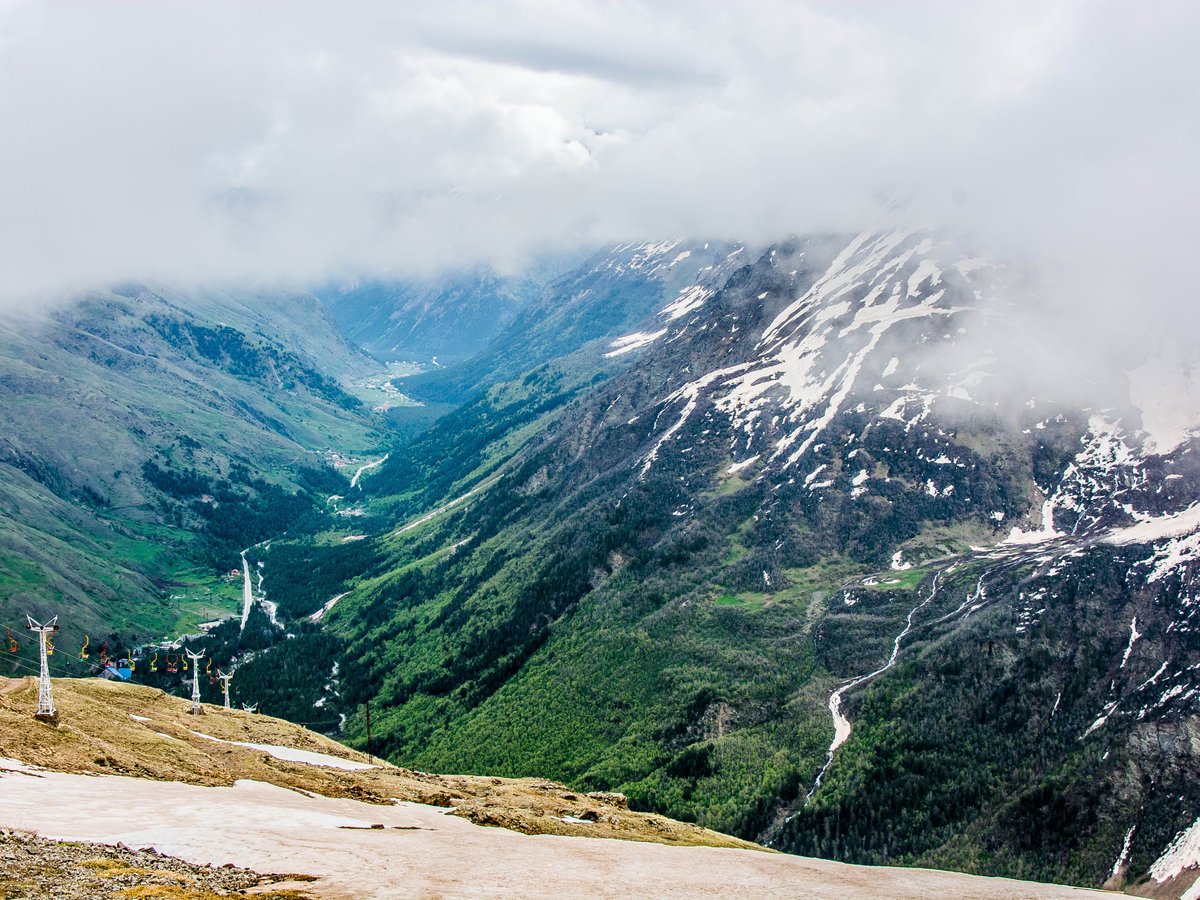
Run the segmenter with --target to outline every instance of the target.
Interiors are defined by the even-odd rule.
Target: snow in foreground
[[[305,873],[322,876],[307,889],[328,897],[393,898],[420,896],[633,896],[650,898],[706,896],[845,898],[942,896],[1060,898],[1084,896],[1074,889],[928,871],[858,867],[779,854],[544,835],[530,836],[499,828],[481,827],[432,807],[409,804],[383,806],[307,794],[255,781],[240,781],[231,787],[211,787],[110,776],[87,776],[41,771],[0,763],[0,826],[33,829],[50,838],[145,846],[196,863],[237,865],[266,873]],[[143,809],[186,810],[186,815],[138,816],[79,815],[82,809],[127,809],[132,796]]]

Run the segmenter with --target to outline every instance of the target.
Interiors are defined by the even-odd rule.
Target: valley
[[[70,576],[11,564],[5,624],[68,607],[54,674],[96,674],[76,651],[85,632],[135,661],[133,681],[184,696],[192,675],[165,663],[186,645],[210,661],[199,686],[205,702],[221,702],[217,671],[233,674],[231,697],[412,769],[554,779],[580,791],[621,791],[638,812],[669,817],[793,853],[857,864],[937,867],[983,875],[1183,895],[1200,869],[1189,861],[1165,883],[1150,873],[1196,816],[1197,641],[1192,586],[1200,479],[1190,435],[1150,448],[1126,389],[1102,408],[1048,393],[1025,361],[1040,350],[985,322],[1004,313],[988,299],[1009,274],[973,263],[954,237],[888,230],[851,237],[825,235],[763,247],[670,241],[610,247],[542,284],[470,354],[439,366],[388,368],[349,345],[346,308],[336,329],[311,298],[241,301],[206,307],[182,299],[172,321],[145,292],[72,317],[155,372],[165,364],[184,374],[118,422],[94,416],[125,448],[121,471],[63,456],[56,433],[14,430],[30,449],[10,484],[33,483],[25,513],[5,521],[31,547],[59,509],[57,539],[75,547]],[[197,571],[213,600],[184,619],[172,580]],[[47,603],[43,586],[69,582],[83,603]],[[141,587],[132,592],[107,589],[113,562]],[[23,636],[8,672],[29,673],[28,643]]]
[[[134,3],[0,0],[0,282],[0,900],[430,897],[1073,897],[1095,895],[1200,900],[1200,346],[1192,257],[1200,136],[1200,4],[872,2],[649,3],[549,2]]]

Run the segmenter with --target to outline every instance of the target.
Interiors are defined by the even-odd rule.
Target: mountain
[[[716,279],[735,264],[745,249],[739,245],[671,240],[621,244],[598,252],[547,284],[544,290],[523,307],[489,343],[461,365],[424,374],[406,381],[407,388],[423,399],[461,404],[480,390],[523,375],[536,366],[590,347],[592,352],[584,355],[582,365],[593,371],[603,367],[601,357],[623,355],[619,353],[606,354],[602,342],[629,329],[689,286]]]
[[[1032,287],[1016,270],[980,259],[960,236],[889,232],[797,239],[758,251],[734,248],[666,280],[660,276],[683,251],[667,241],[640,267],[594,262],[558,283],[557,321],[518,325],[454,376],[474,394],[453,414],[391,456],[363,485],[377,528],[356,547],[362,574],[330,581],[323,630],[339,643],[348,711],[370,698],[379,712],[375,735],[390,758],[415,766],[551,776],[586,789],[623,790],[634,804],[795,851],[852,861],[937,866],[1090,885],[1140,883],[1196,818],[1197,641],[1191,599],[1199,482],[1190,434],[1173,446],[1152,440],[1119,370],[1101,380],[1045,376],[1045,359],[1070,366],[1051,338],[1028,333],[1009,312]],[[274,545],[271,552],[302,554],[311,566],[346,550]],[[630,308],[618,313],[588,299],[629,297]],[[362,716],[351,715],[348,734],[361,742]],[[558,344],[540,334],[575,334]]]
[[[280,529],[277,513],[289,508],[293,517],[310,508],[309,497],[346,485],[319,451],[361,452],[384,440],[386,426],[349,392],[355,380],[376,371],[379,365],[347,344],[320,303],[309,294],[182,292],[154,286],[127,285],[88,295],[39,315],[9,316],[0,325],[0,576],[4,584],[0,620],[29,649],[23,628],[25,613],[47,617],[62,612],[63,643],[77,646],[85,632],[131,641],[133,633],[155,638],[228,610],[238,603],[238,590],[218,577],[238,561],[237,550]]]
[[[672,240],[612,246],[546,283],[470,358],[415,376],[386,375],[338,335],[326,308],[311,297],[190,297],[145,287],[98,296],[57,313],[35,337],[16,330],[6,366],[39,367],[37,377],[10,382],[9,493],[31,492],[6,526],[23,541],[4,563],[4,581],[18,586],[8,624],[49,584],[69,583],[75,620],[142,634],[170,638],[200,619],[246,610],[189,642],[236,676],[238,697],[366,748],[369,725],[373,750],[414,769],[556,779],[576,791],[623,792],[634,810],[685,821],[792,852],[857,863],[924,866],[1180,897],[1196,880],[1198,700],[1194,557],[1200,542],[1200,477],[1186,391],[1166,399],[1145,377],[1189,383],[1188,362],[1160,353],[1148,371],[1030,323],[1039,283],[1018,265],[986,258],[965,234],[887,229],[858,235],[807,235],[765,247]],[[401,432],[351,396],[366,380],[449,411],[426,429]],[[51,411],[84,396],[82,426],[19,414],[22,389]],[[134,678],[177,694],[189,687],[147,648]],[[114,559],[134,589],[103,587]],[[113,452],[56,453],[89,442]]]

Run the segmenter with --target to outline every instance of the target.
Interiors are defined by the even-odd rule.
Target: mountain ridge
[[[1126,764],[1188,796],[1189,667],[1194,650],[1186,604],[1176,607],[1169,579],[1191,579],[1190,551],[1163,536],[1151,551],[1170,565],[1153,581],[1122,541],[1182,513],[1197,494],[1191,444],[1148,454],[1134,408],[1079,409],[1073,384],[1059,399],[1038,394],[1038,370],[1012,381],[1034,349],[996,370],[983,353],[958,366],[962,350],[1012,338],[979,317],[996,272],[926,234],[888,233],[771,247],[710,283],[685,283],[604,350],[629,364],[571,399],[487,482],[468,477],[425,509],[483,483],[480,493],[376,545],[403,578],[378,580],[338,602],[329,626],[365,664],[362,622],[398,645],[383,655],[396,669],[373,693],[391,710],[382,736],[389,751],[425,764],[483,762],[514,773],[532,764],[597,787],[621,788],[638,804],[690,814],[755,837],[813,785],[830,742],[828,700],[838,682],[878,668],[914,607],[916,630],[893,669],[849,695],[851,721],[903,680],[955,685],[939,667],[946,647],[1004,645],[1004,667],[985,676],[1003,685],[1052,675],[1078,729],[1072,736],[1003,738],[988,719],[946,735],[943,746],[968,756],[911,788],[942,790],[962,772],[996,772],[947,800],[949,820],[920,839],[912,826],[874,847],[857,802],[888,810],[883,785],[833,778],[787,831],[783,846],[859,860],[927,863],[1098,884],[1106,880],[1129,826],[1118,802],[1073,832],[1037,827],[1043,841],[981,857],[970,842],[1030,828],[1030,810],[1005,808],[1000,790],[1033,796],[1099,795],[1086,770],[1123,784],[1117,763],[1079,738],[1106,705],[1101,653],[1077,669],[1055,669],[1053,653],[1076,655],[1089,643],[1123,640],[1101,611],[1111,606],[1128,628],[1130,603],[1145,631],[1134,654],[1165,652],[1183,703],[1127,712],[1118,732],[1135,740]],[[1128,872],[1142,872],[1194,815],[1174,800],[1157,825],[1135,829]],[[1136,748],[1151,720],[1185,740],[1166,770]],[[976,739],[1015,754],[1043,753],[1044,769],[1028,784],[1007,758],[970,757]],[[857,723],[830,769],[861,764],[871,752]],[[862,824],[826,844],[812,843],[826,815]],[[531,730],[536,739],[502,751],[499,736]],[[945,703],[966,708],[973,700],[946,688]],[[1070,616],[1087,625],[1077,637],[1063,638]],[[939,348],[916,358],[894,352],[903,346]],[[1048,848],[1073,844],[1080,849],[1051,861]],[[374,483],[385,494],[399,486],[383,472]],[[938,579],[947,581],[938,601],[926,600]],[[904,721],[902,706],[872,712]],[[1051,596],[1062,606],[1049,633]],[[985,603],[964,603],[982,584]],[[588,690],[594,714],[577,712]],[[1024,591],[1030,573],[1047,586]],[[459,477],[475,468],[468,454]]]

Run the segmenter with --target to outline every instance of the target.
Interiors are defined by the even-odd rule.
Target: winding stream
[[[852,731],[852,724],[842,710],[842,700],[846,692],[868,681],[892,668],[897,662],[902,641],[912,631],[915,614],[936,598],[939,585],[939,579],[943,573],[934,574],[929,595],[913,607],[908,613],[905,628],[895,637],[891,654],[884,665],[871,672],[854,678],[837,688],[831,695],[828,702],[828,708],[832,717],[835,731],[834,737],[828,750],[826,759],[806,797],[806,802],[811,799],[820,786],[824,776],[831,765],[837,749],[847,741]]]

